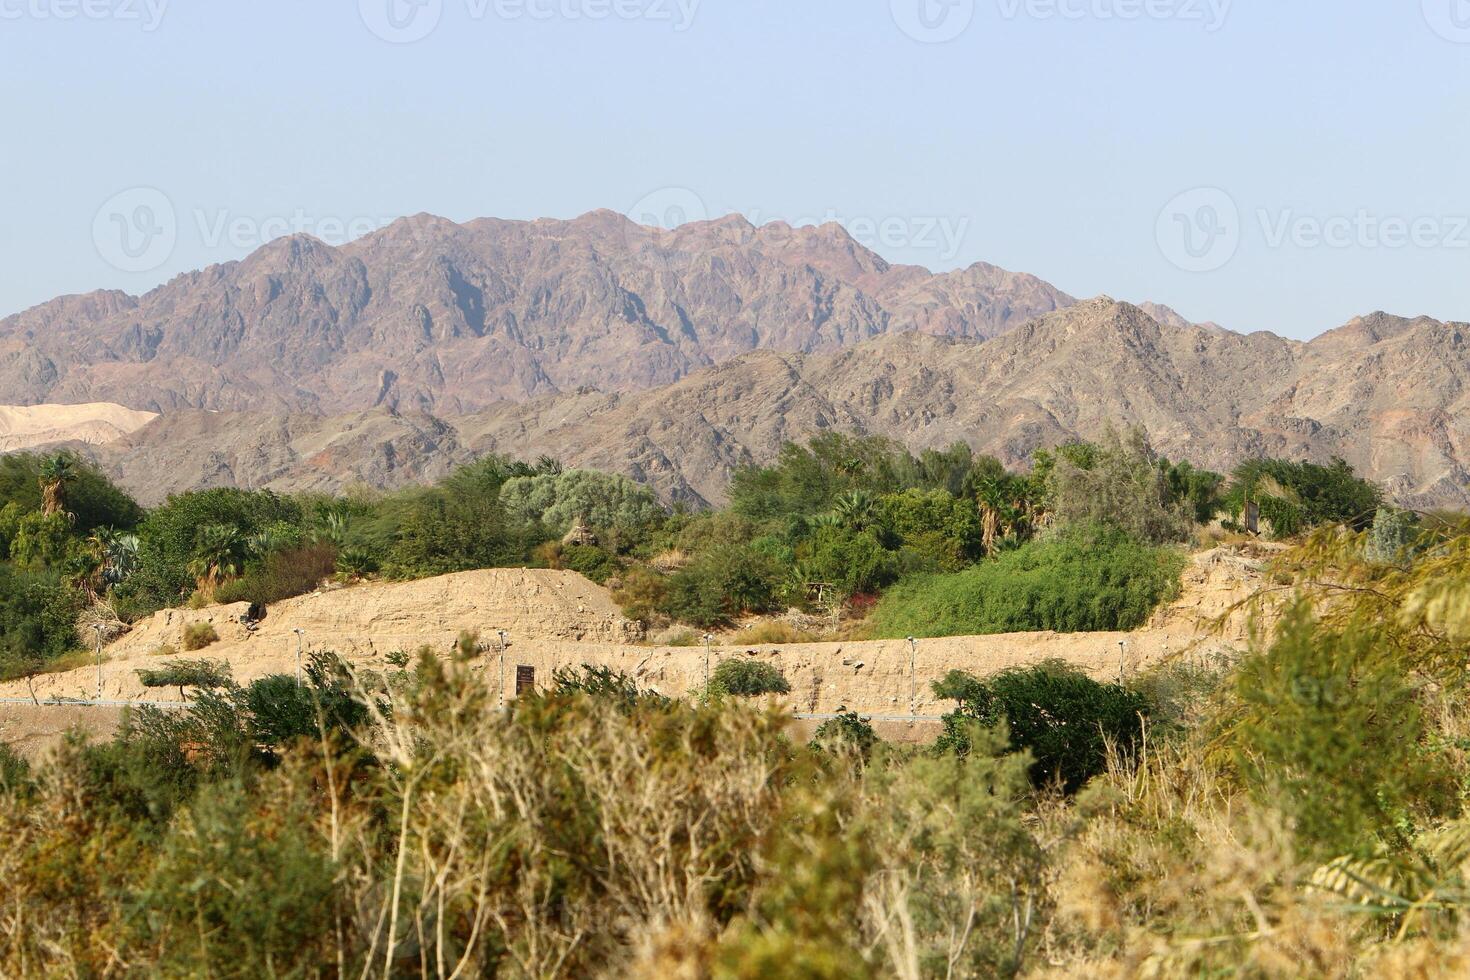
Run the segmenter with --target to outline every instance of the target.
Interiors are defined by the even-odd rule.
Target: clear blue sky
[[[712,215],[740,210],[758,221],[837,218],[861,230],[887,227],[878,252],[943,270],[981,259],[1036,274],[1075,294],[1164,301],[1192,318],[1307,337],[1372,309],[1470,320],[1470,0],[1234,0],[1067,0],[921,0],[854,0],[417,0],[250,0],[66,0],[0,0],[1,121],[0,315],[67,293],[112,286],[138,293],[182,271],[239,257],[291,221],[330,240],[405,213],[530,218],[689,199]],[[132,262],[107,244],[109,199],[137,186],[159,190],[175,213],[174,244]],[[414,43],[389,43],[391,2],[408,32],[437,25]],[[140,200],[135,191],[113,209],[141,222]]]

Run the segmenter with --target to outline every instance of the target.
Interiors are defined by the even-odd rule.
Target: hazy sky
[[[566,218],[598,207],[654,216],[741,211],[757,222],[839,220],[887,258],[946,270],[981,260],[1034,273],[1073,293],[1169,303],[1191,318],[1308,337],[1372,309],[1470,320],[1470,0],[362,0],[0,0],[3,211],[0,227],[0,316],[62,294],[109,286],[139,293],[182,271],[241,257],[262,240],[299,228],[335,243],[403,214]]]

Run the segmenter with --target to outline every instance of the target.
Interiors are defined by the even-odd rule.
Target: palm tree
[[[189,562],[188,571],[195,576],[198,589],[204,596],[211,597],[221,583],[238,575],[245,543],[236,528],[226,525],[204,525],[199,531],[193,559]]]
[[[863,490],[855,490],[838,498],[834,506],[834,513],[845,526],[857,531],[863,531],[875,525],[878,520],[876,500],[870,492]]]
[[[38,475],[42,494],[42,514],[47,516],[66,512],[66,492],[68,487],[76,478],[76,466],[72,457],[63,453],[48,457],[41,464]]]

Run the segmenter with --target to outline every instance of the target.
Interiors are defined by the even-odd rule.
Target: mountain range
[[[556,456],[566,463],[625,473],[689,504],[719,503],[734,468],[772,458],[783,442],[831,429],[891,436],[915,449],[963,441],[1017,466],[1040,447],[1097,435],[1108,425],[1143,424],[1161,452],[1221,470],[1251,456],[1343,457],[1408,505],[1468,506],[1470,325],[1373,313],[1306,343],[1190,322],[1165,306],[1073,298],[1037,278],[983,264],[944,274],[887,263],[834,225],[798,228],[731,217],[660,232],[606,211],[571,220],[453,222],[420,215],[337,249],[302,235],[276,241],[243,260],[184,275],[137,299],[115,291],[67,297],[0,321],[0,404],[112,402],[160,416],[90,452],[146,501],[189,487],[223,485],[335,490],[357,482],[386,487],[434,478],[487,452]]]

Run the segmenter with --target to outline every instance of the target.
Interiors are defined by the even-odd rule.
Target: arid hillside
[[[773,460],[782,443],[830,430],[884,435],[919,450],[963,441],[1012,465],[1024,464],[1035,449],[1099,435],[1107,425],[1144,425],[1159,451],[1219,470],[1260,455],[1324,461],[1339,455],[1407,505],[1470,506],[1470,396],[1470,326],[1374,314],[1305,344],[1263,333],[1240,335],[1215,328],[1161,323],[1137,307],[1103,297],[1038,318],[986,342],[905,333],[826,355],[758,350],[659,389],[629,393],[588,390],[505,405],[453,419],[383,408],[345,416],[173,413],[97,452],[106,467],[146,502],[183,488],[220,485],[329,490],[360,482],[389,487],[435,478],[478,456],[495,451],[530,458],[549,453],[569,465],[621,473],[655,487],[665,498],[694,504],[719,503],[736,467]]]

